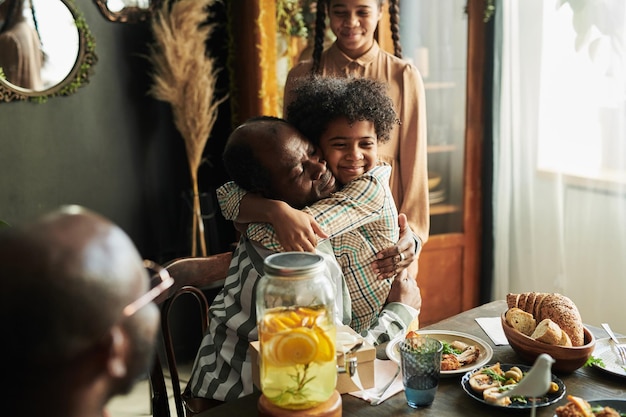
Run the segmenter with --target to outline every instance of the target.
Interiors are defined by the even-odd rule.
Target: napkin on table
[[[495,345],[507,345],[509,344],[507,339],[502,328],[502,323],[500,317],[483,317],[481,318],[475,318],[476,321],[489,337]]]
[[[383,386],[389,382],[396,372],[398,365],[397,363],[391,360],[386,360],[374,359],[375,387],[365,390],[350,392],[349,394],[369,402],[376,401],[378,398],[372,398]],[[394,381],[382,396],[383,401],[404,390],[402,379],[402,374],[400,371]],[[358,387],[361,384],[357,384]]]

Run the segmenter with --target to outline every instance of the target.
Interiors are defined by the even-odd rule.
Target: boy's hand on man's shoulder
[[[417,259],[416,252],[416,245],[414,235],[409,225],[405,214],[400,213],[398,217],[398,221],[400,232],[399,240],[396,245],[382,250],[377,253],[377,259],[373,262],[372,266],[377,274],[379,279],[384,279],[391,278],[395,275],[399,274],[412,264]],[[416,270],[412,273],[416,274]]]

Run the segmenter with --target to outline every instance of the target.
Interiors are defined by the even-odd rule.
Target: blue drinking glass
[[[440,377],[441,361],[443,346],[441,342],[436,339],[420,336],[405,339],[399,346],[403,378],[403,382],[408,405],[414,408],[430,405],[434,400]]]

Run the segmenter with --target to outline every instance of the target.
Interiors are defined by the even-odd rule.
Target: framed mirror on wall
[[[160,8],[161,0],[93,0],[105,18],[113,22],[126,23],[135,23],[147,20],[159,6]]]
[[[0,4],[0,20],[4,21],[0,30],[0,101],[28,100],[38,102],[45,102],[50,97],[71,95],[88,82],[97,58],[95,51],[95,41],[83,17],[72,0],[6,0]],[[25,45],[15,41],[20,38],[29,40]]]

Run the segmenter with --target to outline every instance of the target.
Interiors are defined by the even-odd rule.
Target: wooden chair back
[[[164,362],[157,351],[150,372],[150,379],[152,394],[152,405],[153,417],[171,417],[168,395],[163,368],[165,362],[170,375],[174,400],[178,417],[185,417],[185,411],[172,336],[172,332],[169,314],[176,299],[184,294],[191,294],[198,304],[201,328],[197,330],[203,335],[208,327],[208,312],[209,304],[203,291],[222,287],[227,274],[232,256],[232,252],[227,252],[204,257],[187,257],[175,259],[164,266],[174,280],[174,284],[167,291],[155,300],[161,311],[161,329],[164,355]]]

